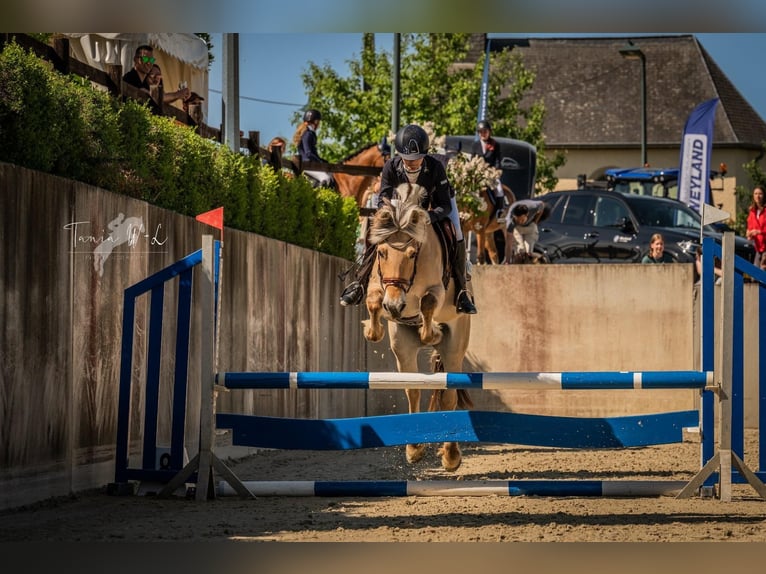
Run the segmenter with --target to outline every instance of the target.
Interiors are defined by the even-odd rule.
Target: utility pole
[[[232,151],[239,152],[240,148],[239,77],[239,33],[223,33],[222,57],[223,61],[222,102],[222,115],[224,123],[222,137],[222,142],[229,147]]]

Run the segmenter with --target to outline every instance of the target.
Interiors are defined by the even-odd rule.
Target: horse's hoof
[[[381,325],[377,330],[373,326],[369,319],[361,322],[363,326],[363,335],[365,339],[371,342],[375,343],[379,342],[383,339],[384,335],[384,331]]]
[[[421,330],[421,343],[424,345],[437,345],[442,341],[443,335],[441,328],[438,324],[433,324],[430,334],[425,334],[425,336]]]
[[[406,459],[408,463],[413,464],[421,460],[425,453],[425,444],[406,444]]]
[[[462,457],[460,449],[456,446],[449,448],[441,447],[438,452],[441,457],[443,467],[446,471],[453,472],[457,470],[460,466],[462,461]]]

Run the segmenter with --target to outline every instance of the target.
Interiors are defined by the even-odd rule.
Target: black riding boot
[[[362,302],[365,292],[365,287],[369,280],[369,276],[372,270],[376,248],[373,244],[367,247],[362,260],[356,273],[355,280],[345,287],[340,297],[340,305],[347,306],[357,305]]]
[[[455,291],[456,293],[455,302],[457,313],[476,314],[477,310],[473,302],[470,294],[466,288],[466,252],[464,240],[457,243],[457,250],[453,270],[453,275],[455,283]]]

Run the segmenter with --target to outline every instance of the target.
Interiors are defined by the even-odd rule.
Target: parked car
[[[693,262],[700,242],[700,215],[678,200],[596,189],[580,189],[568,191],[551,192],[538,198],[549,204],[551,209],[549,217],[539,224],[539,241],[535,250],[543,253],[548,261],[562,263],[591,263],[595,262],[626,263],[639,262],[648,252],[651,235],[661,232],[665,241],[665,250],[677,262]],[[755,249],[748,240],[739,236],[735,238],[736,254],[752,262]],[[709,225],[705,225],[702,234],[721,240],[721,234]]]

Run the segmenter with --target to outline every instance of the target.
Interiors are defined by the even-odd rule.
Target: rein
[[[420,246],[419,244],[415,255],[412,273],[409,280],[401,277],[384,277],[382,274],[380,262],[378,262],[378,273],[381,283],[385,289],[390,286],[396,287],[402,290],[406,294],[412,286],[417,270],[417,263],[420,252]],[[415,240],[411,239],[400,248],[398,248],[391,244],[389,244],[390,246],[398,251],[403,251]]]

